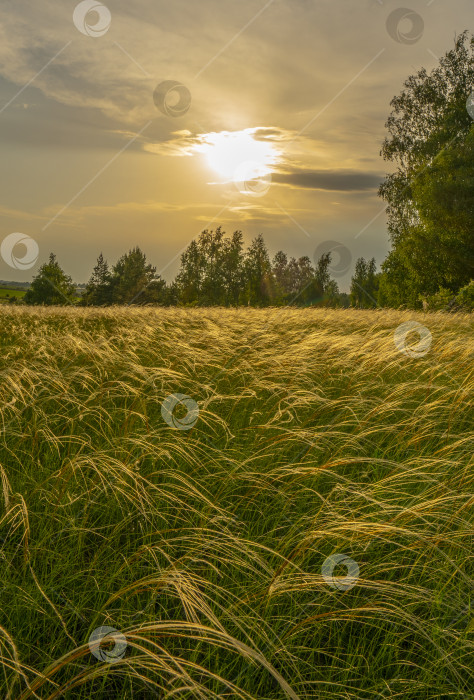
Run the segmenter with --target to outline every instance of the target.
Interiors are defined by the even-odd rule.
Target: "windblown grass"
[[[392,311],[284,310],[36,309],[2,308],[0,555],[2,584],[0,607],[0,697],[11,699],[240,698],[407,699],[472,697],[473,670],[472,579],[473,462],[472,453],[472,316],[426,315]],[[395,348],[393,331],[403,322],[415,319],[428,327],[434,337],[430,351],[421,358],[409,358]],[[191,430],[172,429],[164,420],[160,409],[166,396],[185,393],[199,404],[199,418]],[[96,659],[87,644],[92,631],[107,624],[126,636],[127,651],[113,663]],[[341,591],[337,585],[348,571],[339,564],[332,586],[320,572],[327,556],[342,552],[359,564],[357,585]]]

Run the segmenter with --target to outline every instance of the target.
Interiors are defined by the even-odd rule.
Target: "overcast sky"
[[[105,6],[91,0],[88,6],[64,0],[5,0],[0,7],[0,35],[1,241],[16,231],[36,241],[40,252],[36,264],[17,270],[0,257],[0,279],[30,280],[51,250],[77,282],[86,281],[100,251],[112,263],[132,246],[139,245],[166,279],[176,274],[181,250],[204,228],[242,229],[246,241],[263,232],[272,255],[280,248],[294,256],[313,255],[327,240],[344,244],[353,258],[374,256],[380,264],[389,249],[383,203],[376,195],[379,182],[390,168],[379,155],[391,98],[400,91],[403,81],[422,66],[433,69],[439,56],[452,47],[455,35],[472,26],[472,0],[365,0],[106,0]],[[24,251],[20,244],[12,259],[21,261]],[[348,275],[339,278],[340,287],[347,288]],[[171,81],[185,87],[173,92]]]

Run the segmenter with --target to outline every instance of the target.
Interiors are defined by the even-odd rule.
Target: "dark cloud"
[[[259,127],[254,130],[253,136],[256,140],[265,141],[280,141],[289,140],[295,136],[294,132],[289,131],[285,129],[276,127]]]
[[[272,175],[272,181],[276,183],[298,189],[310,189],[349,192],[375,190],[380,184],[383,178],[382,174],[343,170],[308,170],[301,169],[288,172],[277,172]]]

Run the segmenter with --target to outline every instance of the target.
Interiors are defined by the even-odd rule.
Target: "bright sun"
[[[202,136],[202,142],[196,149],[205,155],[210,166],[216,173],[227,180],[238,180],[240,171],[244,165],[250,171],[254,170],[255,177],[264,175],[272,172],[272,165],[276,162],[278,155],[273,145],[269,142],[256,140],[253,135],[253,130],[243,130],[245,131],[210,133]]]

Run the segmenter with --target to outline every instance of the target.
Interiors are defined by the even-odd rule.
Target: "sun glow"
[[[220,176],[230,181],[235,181],[240,177],[239,173],[244,165],[256,177],[271,174],[273,165],[278,161],[278,152],[270,141],[258,140],[254,137],[255,129],[248,129],[244,131],[211,133],[203,135],[201,144],[197,147],[198,151],[204,154],[210,167]]]

